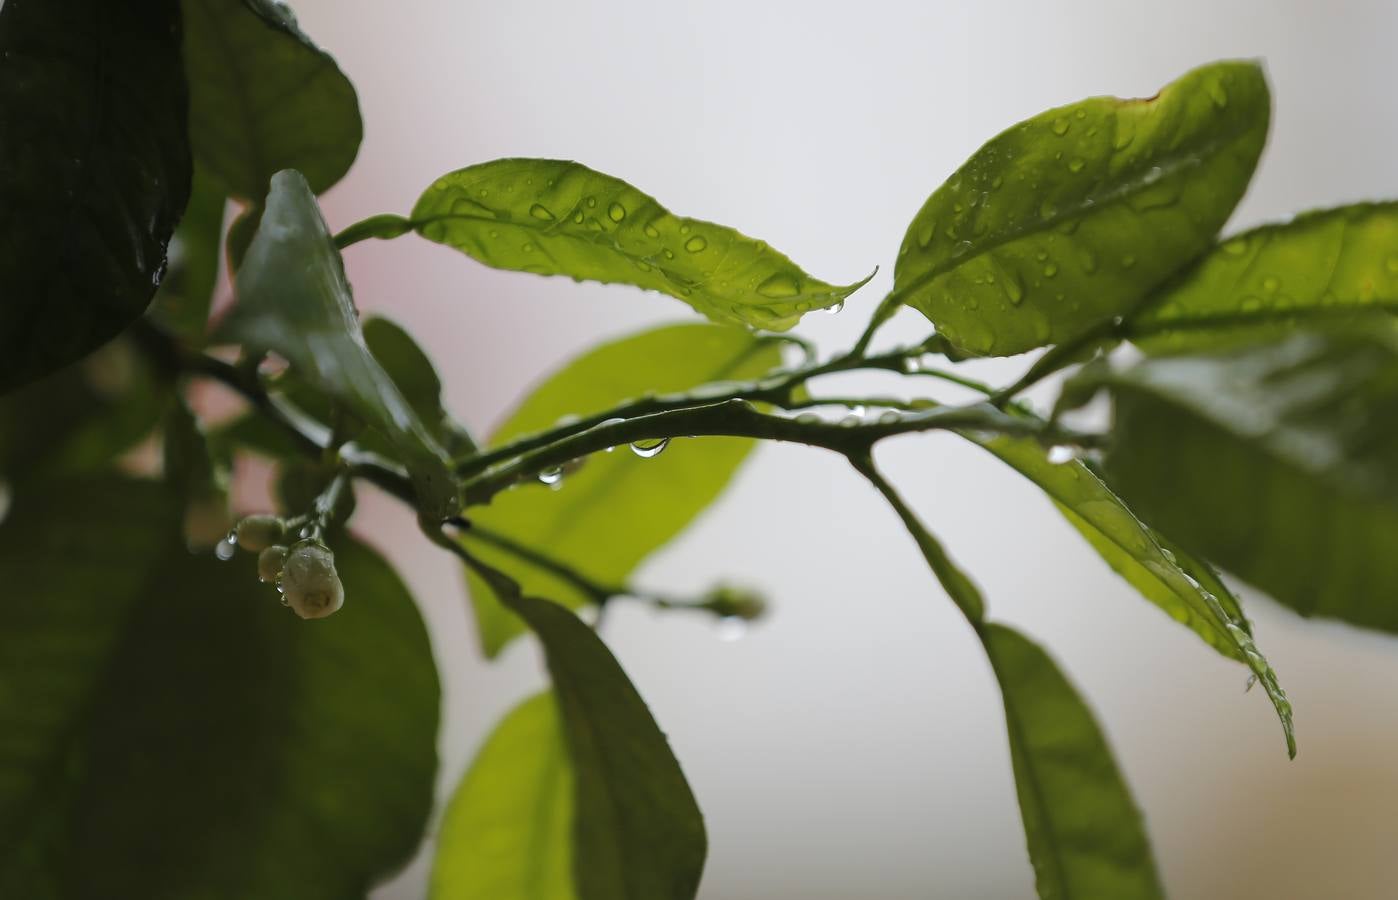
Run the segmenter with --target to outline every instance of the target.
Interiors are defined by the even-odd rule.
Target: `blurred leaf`
[[[112,338],[144,312],[160,280],[167,243],[187,203],[191,174],[179,40],[180,12],[174,0],[7,0],[0,9],[0,394],[81,358]]]
[[[357,896],[410,858],[431,808],[439,689],[425,629],[403,585],[381,559],[362,546],[344,540],[335,545],[338,567],[351,595],[343,612],[308,626],[280,607],[271,588],[257,583],[249,556],[227,563],[185,553],[178,538],[178,513],[154,484],[113,480],[59,484],[32,496],[21,492],[0,531],[0,575],[10,587],[0,598],[0,721],[4,721],[0,774],[4,795],[0,896],[334,898]]]
[[[198,346],[203,343],[218,274],[220,248],[227,198],[201,171],[196,169],[190,200],[183,219],[175,232],[169,248],[169,262],[165,276],[148,313],[161,327],[189,345]]]
[[[1269,91],[1259,65],[1247,62],[1223,62],[1193,70],[1145,101],[1098,97],[1042,113],[1000,134],[975,153],[922,207],[906,234],[895,271],[895,292],[903,302],[920,310],[958,347],[977,354],[1003,356],[1074,338],[1096,325],[1129,312],[1162,280],[1206,249],[1243,194],[1265,141],[1270,113]]]
[[[379,317],[369,317],[363,324],[364,338],[371,352],[391,378],[413,410],[450,456],[457,457],[473,451],[476,446],[467,431],[446,412],[441,399],[441,382],[431,361],[408,333],[390,320]]]
[[[275,176],[256,237],[251,244],[236,282],[238,301],[217,330],[214,340],[280,353],[306,383],[327,394],[388,435],[412,477],[421,511],[440,521],[458,508],[456,482],[444,452],[366,347],[341,261],[305,179],[291,170]]]
[[[191,550],[212,548],[222,540],[233,524],[228,499],[231,456],[226,445],[208,438],[197,420],[183,402],[174,402],[165,418],[164,439],[164,473],[166,481],[183,502],[184,518],[183,532],[186,544]]]
[[[241,269],[244,258],[255,235],[262,216],[262,207],[257,203],[253,203],[240,211],[230,226],[226,238],[227,258],[230,272],[236,273]]]
[[[717,497],[754,444],[745,438],[705,438],[675,441],[654,459],[640,459],[624,447],[588,458],[582,467],[564,476],[556,492],[542,485],[526,485],[496,496],[490,505],[470,510],[470,521],[524,545],[534,547],[602,584],[620,584],[643,559],[678,534]],[[780,365],[780,346],[738,329],[704,324],[686,324],[658,328],[602,345],[565,365],[537,387],[499,428],[489,443],[496,447],[523,436],[552,428],[563,416],[596,414],[647,392],[685,391],[706,382],[755,378]],[[573,609],[591,601],[575,585],[521,562],[497,548],[471,540],[472,553],[518,580],[527,594],[553,598]],[[518,619],[498,604],[488,586],[468,572],[468,580],[483,649],[491,657],[523,629]]]
[[[299,28],[287,5],[271,0],[183,0],[185,19],[185,61],[190,91],[190,134],[197,159],[233,197],[254,202],[265,196],[271,176],[284,169],[298,169],[317,194],[339,181],[355,160],[362,136],[362,123],[354,88],[329,55],[315,46]]]
[[[327,488],[337,473],[333,466],[322,465],[299,458],[292,458],[283,462],[278,470],[275,485],[275,495],[282,513],[287,516],[303,515],[312,511],[316,500]],[[342,489],[338,497],[338,502],[332,511],[331,522],[344,523],[352,516],[357,504],[352,481]]]
[[[1164,897],[1140,814],[1089,709],[1043,650],[1013,630],[997,624],[982,624],[978,629],[1003,693],[1013,767],[1030,856],[1034,866],[1039,896],[1045,900],[1149,900]]]
[[[986,440],[967,435],[1039,486],[1109,565],[1147,599],[1200,636],[1217,651],[1250,667],[1266,690],[1281,718],[1291,756],[1296,755],[1290,704],[1271,667],[1257,649],[1236,598],[1205,562],[1195,559],[1139,521],[1128,507],[1080,459],[1061,464],[1050,463],[1047,450],[1034,439],[1001,437]]]
[[[539,159],[503,159],[452,172],[438,179],[418,200],[411,217],[423,237],[453,247],[487,265],[502,269],[637,286],[675,296],[714,321],[782,331],[794,325],[806,311],[835,306],[865,282],[839,287],[812,278],[780,253],[727,227],[671,214],[654,199],[622,181],[573,162]]]
[[[169,385],[162,384],[126,340],[116,340],[105,345],[82,362],[49,375],[0,398],[0,478],[27,481],[53,476],[91,473],[110,467],[119,456],[133,447],[152,432],[170,402]]]
[[[1105,464],[1109,482],[1150,522],[1184,546],[1230,570],[1305,615],[1318,614],[1388,631],[1398,631],[1398,569],[1391,564],[1391,549],[1398,540],[1398,352],[1391,334],[1301,334],[1279,344],[1262,345],[1218,355],[1165,357],[1148,360],[1124,372],[1103,375],[1114,397],[1115,419],[1112,448]]]
[[[1305,322],[1398,311],[1398,203],[1354,205],[1309,213],[1289,222],[1257,228],[1226,240],[1178,279],[1165,286],[1147,310],[1132,319],[1129,326],[1133,340],[1151,352],[1190,352],[1283,337]]]
[[[510,712],[489,736],[450,801],[440,827],[429,895],[432,900],[576,900],[572,869],[573,775],[556,700],[548,691],[530,698]]]

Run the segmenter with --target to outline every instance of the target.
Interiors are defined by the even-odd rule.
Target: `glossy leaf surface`
[[[622,181],[573,162],[541,159],[503,159],[455,171],[438,179],[418,200],[411,217],[423,237],[451,246],[491,267],[636,286],[678,297],[714,321],[778,331],[789,329],[807,311],[835,306],[861,285],[835,286],[811,277],[778,251],[727,227],[671,214],[653,198]]]
[[[173,0],[7,0],[0,9],[0,394],[76,360],[105,343],[142,314],[161,279],[167,244],[189,197],[191,170],[181,61],[179,7]]]
[[[1149,352],[1189,352],[1284,336],[1308,322],[1338,320],[1365,314],[1398,312],[1398,203],[1354,205],[1309,213],[1286,223],[1255,228],[1224,241],[1183,275],[1160,291],[1150,307],[1128,324],[1128,334]]]
[[[208,177],[196,170],[189,204],[169,246],[168,268],[148,313],[161,327],[187,344],[195,346],[202,344],[214,296],[221,254],[221,240],[227,202],[226,196]]]
[[[488,737],[447,807],[440,829],[429,894],[430,900],[575,900],[572,851],[573,829],[573,774],[557,704],[552,692],[534,696],[511,711]]]
[[[1013,630],[997,624],[985,624],[979,630],[1003,693],[1013,767],[1028,845],[1041,900],[1155,900],[1164,896],[1140,815],[1093,715],[1045,651]]]
[[[1098,97],[1042,113],[1000,134],[975,153],[922,207],[906,234],[895,271],[895,294],[922,312],[957,346],[974,354],[1002,356],[1068,340],[1137,306],[1158,283],[1206,249],[1243,194],[1265,141],[1270,113],[1269,91],[1258,64],[1228,61],[1193,70],[1145,101]]]
[[[588,458],[581,468],[563,475],[556,491],[542,484],[524,485],[495,497],[490,505],[470,510],[471,522],[525,545],[537,548],[602,584],[619,585],[642,560],[679,533],[717,497],[753,446],[747,439],[706,437],[673,441],[659,456],[643,460],[624,447]],[[687,324],[658,328],[603,345],[565,365],[531,392],[491,438],[492,447],[554,426],[563,416],[597,414],[623,401],[650,392],[684,391],[706,382],[755,378],[780,364],[779,346],[738,329],[702,324]],[[574,608],[590,601],[576,586],[480,541],[471,541],[471,551],[519,581],[528,595],[546,596]],[[488,585],[470,574],[469,585],[483,648],[491,656],[523,630],[520,622],[497,603]]]
[[[1248,665],[1266,690],[1281,719],[1291,756],[1296,755],[1290,704],[1268,662],[1257,649],[1237,599],[1211,568],[1148,527],[1079,459],[1056,465],[1048,459],[1048,451],[1034,439],[1001,437],[988,440],[972,438],[1044,490],[1067,519],[1110,566],[1146,598],[1176,620],[1190,628],[1218,652]]]
[[[1116,489],[1162,532],[1305,614],[1331,616],[1369,627],[1398,632],[1398,568],[1390,551],[1398,534],[1398,353],[1390,332],[1362,334],[1299,334],[1280,344],[1262,345],[1220,355],[1161,357],[1107,377],[1114,400],[1116,425],[1106,473]]]
[[[355,159],[363,133],[355,89],[332,58],[301,32],[287,6],[274,0],[183,0],[186,23],[186,63],[190,88],[190,134],[197,159],[231,196],[256,202],[266,194],[271,176],[284,169],[299,169],[315,193],[324,191],[343,176]]]
[[[300,378],[347,406],[352,412],[387,435],[412,475],[419,506],[425,514],[441,520],[457,509],[456,485],[446,454],[365,345],[341,260],[306,182],[298,173],[289,171],[276,175],[260,225],[237,277],[237,303],[220,327],[214,339],[278,353],[291,363]]]

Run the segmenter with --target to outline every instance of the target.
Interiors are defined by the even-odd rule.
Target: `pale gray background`
[[[1315,205],[1398,194],[1398,112],[1392,61],[1398,14],[1388,3],[1019,3],[503,2],[299,0],[304,27],[336,55],[358,86],[368,128],[357,168],[326,201],[333,225],[383,211],[405,212],[432,177],[467,164],[510,155],[570,157],[628,179],[680,212],[733,225],[772,242],[824,279],[850,282],[882,264],[880,276],[837,317],[815,316],[802,329],[830,352],[849,343],[884,290],[904,227],[928,193],[989,135],[1036,111],[1093,94],[1147,95],[1187,68],[1218,57],[1265,57],[1277,97],[1270,150],[1234,224],[1249,224]],[[717,506],[639,574],[642,582],[685,589],[726,574],[761,586],[777,601],[776,615],[738,643],[720,643],[710,622],[634,611],[616,616],[606,635],[670,736],[706,812],[713,847],[702,893],[707,900],[1031,897],[997,692],[978,646],[887,509],[835,458],[797,447],[764,448]],[[995,614],[1045,643],[1095,706],[1143,807],[1167,885],[1175,898],[1387,898],[1398,875],[1398,778],[1392,740],[1398,732],[1398,640],[1302,620],[1262,598],[1249,598],[1259,637],[1295,701],[1302,754],[1289,764],[1273,714],[1260,692],[1243,695],[1245,670],[1218,657],[1119,582],[1027,483],[950,437],[909,438],[883,452],[886,468],[984,586]],[[483,432],[536,375],[600,339],[687,315],[681,303],[654,294],[490,271],[446,249],[410,239],[357,246],[347,256],[361,305],[407,323],[445,370],[450,407]],[[361,505],[360,519],[404,568],[429,616],[446,684],[443,787],[453,784],[483,733],[540,678],[533,650],[523,641],[492,667],[479,660],[455,564],[416,538],[409,516],[384,502]],[[377,896],[418,898],[426,869],[422,860]],[[889,337],[919,339],[927,325],[903,317]],[[1024,365],[1016,360],[981,367],[998,381]]]

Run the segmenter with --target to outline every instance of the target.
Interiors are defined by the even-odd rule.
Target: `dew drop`
[[[635,455],[641,458],[646,459],[654,458],[664,451],[670,441],[667,437],[650,441],[637,441],[630,444],[631,449]]]
[[[1262,287],[1265,292],[1269,294],[1275,293],[1280,288],[1280,280],[1274,276],[1265,276],[1262,281]]]
[[[626,210],[620,203],[612,202],[608,209],[608,217],[614,222],[619,223],[626,217]]]
[[[1054,217],[1058,211],[1056,206],[1051,200],[1045,199],[1041,204],[1039,211],[1041,218],[1046,219],[1050,219]]]
[[[222,561],[228,561],[232,559],[236,552],[236,539],[231,535],[218,542],[215,548],[215,556]]]
[[[521,248],[522,251],[526,253],[532,253],[535,249],[535,245],[530,242],[526,242]]]
[[[562,468],[555,466],[540,471],[537,476],[538,480],[543,484],[550,486],[561,485],[564,476]]]
[[[587,207],[591,208],[595,208],[597,204],[597,201],[595,197],[586,197],[586,203]]]
[[[1049,462],[1054,465],[1064,465],[1074,460],[1076,455],[1072,447],[1065,445],[1054,445],[1049,450],[1047,456]]]
[[[1059,117],[1052,122],[1051,128],[1054,134],[1059,136],[1063,136],[1069,131],[1071,124],[1069,120],[1065,118]]]
[[[1002,282],[1002,286],[1006,296],[1012,304],[1018,305],[1024,301],[1024,288],[1018,277],[1013,273],[1007,273]]]
[[[1220,108],[1226,107],[1228,103],[1228,96],[1221,82],[1215,81],[1209,85],[1208,92],[1215,105]]]
[[[543,221],[555,221],[555,217],[552,212],[541,204],[535,203],[530,207],[529,212],[533,218]]]
[[[1058,272],[1058,266],[1054,263],[1050,262],[1044,267],[1043,272],[1045,276],[1050,278],[1055,277]]]
[[[1085,161],[1081,158],[1073,158],[1067,165],[1068,169],[1073,173],[1077,173],[1082,171],[1085,165]]]
[[[843,311],[844,307],[844,301],[840,300],[834,304],[824,309],[823,312],[830,315],[836,315]]]
[[[726,616],[718,620],[716,628],[719,640],[726,642],[732,642],[740,640],[746,635],[748,628],[748,623],[740,617],[734,616]]]
[[[697,235],[688,239],[684,245],[684,249],[689,252],[694,253],[703,251],[708,245],[707,240],[702,236]]]
[[[572,217],[572,222],[575,224],[582,224],[584,220],[584,215],[580,209],[575,211]]]
[[[659,238],[660,232],[653,225],[648,223],[644,227],[644,232],[646,236],[652,238],[652,239]]]

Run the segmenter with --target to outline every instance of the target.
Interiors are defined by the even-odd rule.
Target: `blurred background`
[[[453,168],[508,155],[572,158],[627,179],[677,212],[723,223],[772,242],[819,278],[843,284],[883,269],[839,316],[812,315],[799,327],[828,353],[850,345],[890,281],[902,231],[928,194],[982,142],[1019,118],[1093,94],[1145,96],[1192,66],[1221,57],[1265,58],[1277,100],[1269,149],[1232,229],[1339,202],[1398,195],[1398,118],[1393,50],[1398,4],[1177,0],[1173,4],[1013,2],[544,2],[297,0],[300,21],[357,83],[367,134],[356,168],[326,199],[336,228],[376,212],[406,212],[429,181]],[[1032,898],[998,694],[982,652],[891,513],[838,458],[805,447],[762,447],[706,516],[642,568],[635,581],[658,589],[697,590],[722,577],[762,588],[776,612],[731,642],[706,618],[617,607],[604,633],[667,732],[706,813],[712,849],[701,895],[706,900]],[[1398,640],[1299,617],[1261,597],[1244,595],[1260,641],[1295,703],[1301,755],[1288,763],[1279,727],[1262,691],[1244,694],[1245,669],[1222,659],[1119,581],[1028,482],[953,436],[908,437],[882,450],[883,466],[985,590],[995,615],[1046,644],[1097,711],[1146,816],[1167,890],[1178,898],[1389,898],[1398,882]],[[680,302],[636,290],[494,272],[444,248],[409,238],[356,245],[347,255],[360,306],[404,323],[440,365],[451,409],[483,435],[535,379],[598,341],[692,315]],[[379,497],[362,502],[356,523],[403,568],[427,614],[446,685],[441,791],[448,791],[499,716],[543,681],[533,646],[520,640],[493,666],[481,660],[456,563],[421,541],[403,509]],[[430,848],[377,899],[421,897]],[[929,332],[925,320],[900,316],[883,339],[915,341]],[[1026,364],[1015,358],[976,366],[986,379],[1006,381]],[[857,390],[893,387],[872,376],[845,382]]]

